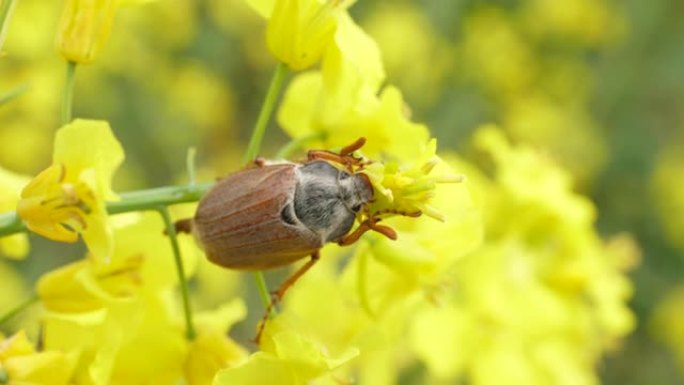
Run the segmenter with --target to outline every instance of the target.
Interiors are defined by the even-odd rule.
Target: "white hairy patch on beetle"
[[[307,228],[321,236],[323,243],[338,240],[347,233],[353,224],[356,215],[348,206],[358,195],[355,191],[351,176],[344,180],[340,180],[341,171],[328,164],[329,169],[321,164],[322,168],[313,168],[303,172],[305,166],[312,167],[311,163],[296,168],[297,190],[293,201],[297,217]]]

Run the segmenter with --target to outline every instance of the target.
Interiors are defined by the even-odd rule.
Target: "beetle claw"
[[[392,240],[396,240],[398,236],[395,230],[388,226],[380,225],[377,223],[382,219],[375,216],[371,216],[365,220],[351,233],[347,235],[338,241],[339,246],[345,246],[350,245],[358,241],[363,234],[370,230],[372,230],[382,234]]]

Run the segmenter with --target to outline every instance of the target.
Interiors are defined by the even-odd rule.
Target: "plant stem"
[[[256,271],[252,273],[258,289],[259,296],[263,304],[266,309],[270,309],[269,313],[269,317],[275,317],[277,312],[274,306],[270,306],[271,302],[271,296],[263,274],[261,271]]]
[[[188,340],[192,340],[196,337],[196,333],[193,321],[192,309],[190,303],[188,286],[176,233],[174,225],[172,221],[167,206],[161,205],[156,208],[165,223],[166,231],[170,239],[177,271],[181,292],[184,311],[186,327],[186,337]]]
[[[214,182],[208,182],[193,185],[181,186],[168,186],[157,188],[129,192],[120,194],[121,200],[113,202],[107,202],[106,207],[109,214],[116,214],[136,211],[153,210],[157,210],[159,206],[169,206],[174,204],[192,202],[198,201],[213,186]],[[0,237],[25,231],[26,228],[24,224],[14,211],[0,214]]]
[[[160,205],[167,206],[180,203],[194,202],[200,200],[214,184],[212,181],[198,184],[182,186],[169,186],[145,190],[134,191],[120,194],[121,200],[107,203],[107,210],[109,214],[115,214],[134,211],[151,210],[156,210]]]
[[[0,51],[4,43],[8,28],[9,24],[9,20],[11,16],[15,4],[15,0],[3,0],[0,4]]]
[[[29,85],[28,83],[24,83],[17,86],[11,89],[1,96],[0,97],[0,106],[4,105],[25,92],[29,89]]]
[[[284,82],[285,77],[289,71],[286,64],[279,63],[274,72],[265,98],[260,111],[258,118],[248,145],[247,151],[244,156],[243,162],[247,163],[255,159],[258,154],[270,117],[275,107],[276,101]]]
[[[271,115],[275,107],[276,101],[284,82],[284,80],[289,70],[285,64],[281,62],[279,62],[274,72],[267,92],[249,142],[248,147],[243,159],[243,163],[247,163],[255,159],[259,151]],[[263,306],[267,309],[270,307],[271,299],[262,271],[254,271],[253,276],[257,285],[259,293]],[[271,307],[270,316],[275,316],[275,310]]]
[[[0,317],[0,325],[1,325],[13,318],[15,316],[23,311],[35,303],[39,300],[38,294],[33,294],[33,295],[6,313]]]
[[[64,91],[63,95],[62,116],[62,125],[65,125],[71,122],[72,118],[72,107],[75,78],[76,63],[71,61],[67,61],[67,65],[65,83]]]
[[[188,177],[188,184],[193,187],[196,183],[196,169],[195,165],[196,151],[196,147],[189,147],[186,158],[186,165]]]
[[[26,228],[24,224],[15,212],[9,212],[0,214],[0,237],[22,232],[26,230]]]

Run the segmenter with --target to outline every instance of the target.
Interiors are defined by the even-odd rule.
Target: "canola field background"
[[[627,384],[684,384],[684,70],[684,5],[669,0],[527,0],[331,1],[275,1],[344,7],[361,31],[353,40],[336,42],[363,75],[357,79],[340,67],[317,62],[289,72],[258,155],[268,158],[284,153],[301,160],[307,148],[339,148],[364,135],[368,140],[364,155],[388,162],[379,174],[392,178],[391,162],[411,168],[415,184],[431,184],[435,197],[405,195],[407,204],[422,208],[423,218],[388,218],[400,238],[394,243],[373,233],[351,248],[325,247],[321,261],[289,293],[261,348],[250,342],[264,310],[252,275],[211,266],[187,235],[179,236],[188,275],[198,337],[188,340],[183,333],[183,313],[171,251],[158,216],[150,213],[113,223],[115,267],[87,266],[86,253],[110,246],[98,235],[79,230],[86,244],[54,242],[34,233],[0,238],[0,317],[38,293],[37,301],[0,325],[0,335],[7,339],[0,347],[0,385],[21,378],[32,384],[241,384],[258,383],[307,384]],[[117,6],[111,32],[91,62],[76,66],[72,117],[107,121],[120,145],[113,144],[100,123],[73,129],[76,140],[63,135],[61,147],[54,140],[62,121],[66,62],[56,43],[63,7],[75,1],[17,0],[3,32],[0,65],[0,155],[0,212],[15,212],[22,188],[60,156],[80,162],[90,148],[108,153],[105,179],[112,177],[118,157],[126,157],[111,181],[113,193],[187,184],[186,153],[194,146],[198,181],[211,181],[239,169],[278,58],[266,44],[267,21],[256,9],[267,0],[128,0]],[[336,99],[319,99],[317,85],[338,78]],[[274,289],[292,269],[266,272],[268,287]],[[192,216],[194,204],[173,207],[173,218]],[[434,159],[428,139],[436,139],[438,162],[432,175],[426,166]],[[455,174],[467,177],[463,184],[441,183]],[[371,89],[370,102],[348,90]],[[104,0],[81,0],[105,10]]]

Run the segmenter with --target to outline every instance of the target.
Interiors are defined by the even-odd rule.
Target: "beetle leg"
[[[258,331],[254,341],[259,345],[260,339],[270,315],[273,310],[282,300],[287,290],[320,259],[320,254],[318,250],[311,255],[311,259],[302,266],[291,276],[283,282],[277,290],[272,293],[271,300],[260,323]]]
[[[280,287],[273,293],[276,299],[276,302],[279,303],[284,296],[286,291],[304,274],[319,260],[320,254],[318,250],[311,255],[311,259],[297,270],[296,272],[280,285]]]
[[[396,240],[397,238],[397,234],[395,230],[390,227],[376,224],[376,223],[371,224],[371,229],[384,235],[388,238],[392,240]]]
[[[368,219],[359,225],[354,231],[348,234],[338,241],[339,246],[345,246],[350,245],[354,243],[366,232],[371,229],[368,223]]]
[[[308,161],[319,160],[328,160],[343,165],[350,172],[354,172],[353,166],[363,166],[362,159],[354,157],[352,153],[359,149],[365,144],[366,140],[363,136],[351,144],[342,148],[339,153],[323,150],[310,150],[307,155]]]
[[[339,245],[344,246],[350,245],[356,242],[366,231],[372,230],[380,233],[393,240],[397,240],[397,232],[390,227],[377,224],[380,220],[376,217],[370,217],[365,220],[351,233],[342,238],[338,243]]]
[[[349,172],[353,173],[354,171],[353,166],[360,164],[360,159],[355,158],[350,155],[342,155],[334,153],[329,151],[323,150],[310,150],[307,155],[309,161],[318,160],[325,160],[337,163],[343,165]]]

